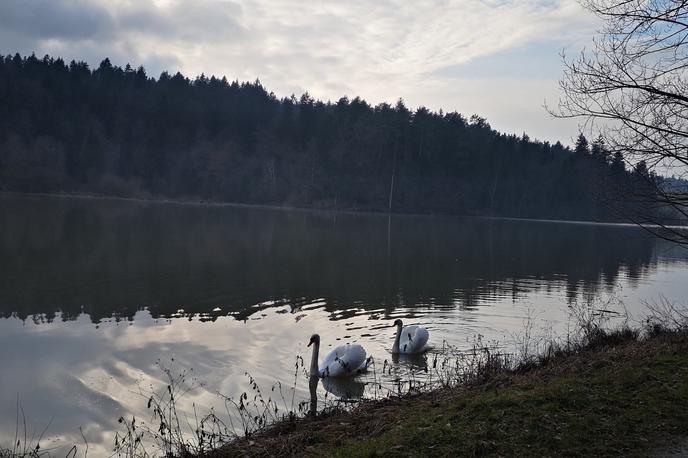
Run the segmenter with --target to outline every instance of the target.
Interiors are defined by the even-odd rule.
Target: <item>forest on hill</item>
[[[628,171],[620,154],[611,154],[600,139],[590,143],[581,134],[574,149],[495,131],[482,117],[407,108],[402,102],[372,106],[359,98],[322,102],[307,95],[280,99],[257,82],[240,82],[201,75],[192,80],[179,73],[149,77],[143,68],[113,66],[107,58],[94,70],[83,62],[15,54],[0,59],[0,191],[83,193],[117,196],[167,198],[332,209],[597,220],[613,220],[643,204],[624,202],[629,190],[646,188],[647,181],[660,179],[649,174],[642,163]]]

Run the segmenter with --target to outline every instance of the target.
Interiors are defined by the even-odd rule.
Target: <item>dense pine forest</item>
[[[372,106],[359,98],[342,98],[335,102],[316,101],[307,94],[280,99],[257,82],[243,83],[202,75],[192,80],[179,73],[173,75],[163,72],[157,79],[147,75],[143,68],[113,66],[107,58],[94,70],[85,63],[54,58],[0,56],[0,191],[85,193],[116,196],[170,198],[335,209],[599,220],[617,219],[625,210],[617,204],[630,189],[639,187],[649,178],[643,164],[627,171],[620,154],[611,155],[600,139],[589,143],[581,134],[574,149],[495,131],[483,117],[409,109],[401,102]]]

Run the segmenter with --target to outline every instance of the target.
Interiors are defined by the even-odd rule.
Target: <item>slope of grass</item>
[[[217,452],[215,456],[410,456],[644,456],[659,446],[669,444],[676,438],[688,436],[688,335],[684,332],[665,332],[644,340],[638,340],[631,336],[572,355],[549,358],[541,366],[526,371],[502,373],[477,386],[444,390],[408,398],[367,404],[348,413],[338,413],[326,417],[283,424],[252,438],[239,440]]]

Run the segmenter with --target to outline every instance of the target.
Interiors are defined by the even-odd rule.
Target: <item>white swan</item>
[[[319,366],[318,361],[320,342],[320,335],[314,334],[311,338],[308,346],[314,345],[311,362],[310,371],[311,377],[315,374],[321,378],[330,377],[351,377],[366,371],[373,357],[366,359],[366,353],[362,346],[358,344],[348,344],[339,346],[330,352]]]
[[[426,346],[429,336],[428,330],[421,326],[415,325],[404,327],[402,320],[398,319],[393,322],[397,329],[395,340],[392,349],[392,354],[410,354],[423,352],[427,350]]]

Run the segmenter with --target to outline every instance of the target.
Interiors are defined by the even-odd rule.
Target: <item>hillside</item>
[[[475,215],[600,220],[617,219],[608,204],[622,201],[626,189],[644,181],[638,171],[626,171],[620,156],[612,156],[600,141],[590,144],[581,135],[574,150],[521,136],[507,135],[493,130],[485,119],[455,113],[432,112],[422,107],[411,112],[402,102],[372,106],[358,98],[326,102],[315,100],[308,95],[280,99],[258,83],[229,82],[224,78],[200,76],[192,81],[179,73],[150,78],[143,68],[115,67],[106,59],[94,70],[85,63],[17,55],[0,59],[0,190],[28,192],[58,192],[230,202],[335,209]]]

